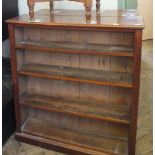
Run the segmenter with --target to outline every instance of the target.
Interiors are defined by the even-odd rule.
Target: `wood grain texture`
[[[16,25],[29,27],[42,27],[49,28],[53,27],[58,28],[72,29],[70,28],[79,29],[85,29],[94,28],[102,30],[104,29],[108,29],[114,31],[119,31],[134,32],[134,29],[143,29],[144,27],[144,25],[143,18],[133,14],[135,13],[133,12],[127,13],[124,11],[114,11],[108,16],[101,14],[100,23],[96,25],[96,11],[94,16],[92,16],[91,21],[95,23],[95,24],[91,23],[87,23],[85,17],[85,13],[82,11],[76,10],[78,11],[72,10],[67,10],[65,14],[65,19],[62,15],[64,14],[62,10],[58,10],[58,14],[54,14],[54,16],[52,19],[49,11],[46,11],[45,14],[42,10],[42,13],[36,13],[36,19],[38,19],[41,21],[39,22],[33,22],[35,23],[28,22],[29,20],[29,15],[23,15],[19,17],[14,18],[6,21],[9,23],[15,23]]]
[[[85,69],[80,69],[71,67],[57,66],[53,66],[38,64],[26,64],[28,65],[23,65],[19,71],[19,74],[22,75],[36,77],[52,79],[56,79],[63,80],[78,82],[96,84],[101,85],[116,86],[123,87],[132,88],[132,79],[130,74],[124,74],[120,72],[113,72],[101,71]]]
[[[49,123],[47,126],[46,122],[41,122],[37,120],[33,119],[31,119],[26,122],[26,124],[22,127],[23,132],[28,134],[30,133],[37,136],[46,138],[59,141],[60,142],[65,142],[69,145],[82,146],[83,148],[87,148],[89,149],[91,145],[91,150],[103,152],[104,155],[104,152],[110,153],[113,154],[118,154],[126,152],[126,150],[127,146],[125,142],[122,141],[109,139],[101,137],[95,137],[93,136],[80,133],[77,132],[77,133],[70,131],[64,130],[60,128],[50,126]],[[106,151],[108,150],[108,152]],[[55,134],[52,134],[53,133]],[[80,137],[82,138],[79,138]]]
[[[49,45],[49,42],[58,43],[63,44],[61,45],[66,46],[62,43],[67,43],[68,46],[69,43],[73,43],[73,45],[75,44],[76,46],[81,44],[81,46],[86,45],[84,46],[91,45],[101,45],[98,47],[103,47],[107,45],[109,47],[108,45],[121,47],[122,46],[129,47],[130,50],[132,50],[134,46],[133,45],[134,33],[129,33],[128,31],[124,32],[114,31],[115,32],[107,31],[103,29],[102,32],[97,30],[98,29],[92,30],[87,29],[89,30],[78,29],[74,30],[70,29],[71,30],[65,29],[59,29],[59,27],[51,29],[43,28],[36,28],[30,27],[32,28],[27,27],[23,29],[24,34],[22,32],[21,35],[24,35],[23,41],[21,37],[21,40],[18,40],[22,42],[26,41],[30,43],[31,42],[42,43],[46,43],[47,41],[47,45],[51,47],[51,45]],[[21,34],[19,33],[18,33],[19,35]],[[18,31],[18,26],[17,29]]]
[[[125,47],[118,46],[96,45],[75,44],[67,43],[57,43],[45,42],[41,43],[33,42],[29,42],[25,41],[25,42],[18,43],[16,46],[16,49],[24,49],[34,51],[52,52],[69,53],[85,54],[100,55],[120,56],[122,56],[133,57],[132,48],[131,48],[127,46],[123,46]]]
[[[131,123],[130,127],[129,144],[130,149],[129,153],[135,155],[136,138],[137,130],[137,120],[138,112],[139,96],[140,80],[140,76],[141,60],[141,53],[142,43],[142,39],[138,39],[141,38],[142,38],[142,31],[138,30],[135,33],[135,49],[134,66],[133,83],[134,83],[133,92],[133,103],[131,109]]]
[[[106,32],[91,31],[73,30],[62,30],[56,29],[52,30],[44,29],[40,29],[24,28],[22,34],[21,32],[21,36],[23,36],[23,39],[19,40],[17,40],[16,48],[19,49],[25,49],[33,51],[55,52],[84,54],[103,55],[122,56],[126,56],[133,57],[133,40],[134,36],[133,33],[128,33],[114,32],[116,33]]]
[[[78,116],[65,113],[52,112],[44,110],[38,109],[36,107],[36,109],[29,107],[29,118],[33,118],[41,121],[45,121],[50,122],[50,124],[67,130],[71,130],[74,132],[79,132],[87,134],[90,134],[95,136],[104,137],[121,140],[128,142],[128,125],[124,124],[117,123],[95,119]]]
[[[75,100],[67,100],[67,99],[51,97],[34,94],[35,95],[31,94],[24,93],[21,97],[20,103],[25,106],[53,112],[67,113],[70,114],[84,117],[89,118],[104,120],[110,121],[113,122],[125,124],[129,124],[130,123],[129,118],[130,118],[129,113],[130,115],[129,109],[130,111],[129,106],[107,104],[95,103],[81,101]]]
[[[15,44],[15,35],[14,26],[11,24],[9,24],[8,27],[9,34],[10,44],[10,48],[11,64],[12,75],[13,87],[14,103],[15,110],[16,112],[15,111],[16,123],[16,128],[17,132],[20,132],[21,120],[20,112],[19,97],[18,79],[17,72],[16,73],[17,67],[16,57]]]

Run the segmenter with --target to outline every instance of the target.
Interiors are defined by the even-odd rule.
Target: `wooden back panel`
[[[21,77],[19,85],[20,89],[20,94],[24,93],[24,92],[40,94],[48,96],[52,96],[68,98],[79,99],[89,101],[99,102],[101,104],[122,104],[131,105],[131,94],[132,92],[130,88],[126,88],[106,86],[101,86],[92,84],[88,84],[76,83],[68,81],[62,81],[45,79],[41,78],[25,77]],[[69,54],[65,53],[45,52],[39,51],[35,52],[30,50],[17,50],[17,59],[18,69],[19,71],[23,64],[35,64],[37,63],[50,65],[65,66],[80,68],[84,68],[98,70],[102,70],[111,72],[116,71],[127,73],[133,73],[133,60],[129,57],[119,57],[103,56],[80,54]],[[71,44],[76,43],[85,44],[112,45],[128,46],[133,47],[134,35],[133,33],[114,32],[110,32],[86,31],[61,30],[55,29],[51,30],[47,29],[37,29],[25,28],[21,29],[17,28],[15,32],[16,32],[16,43],[27,40],[31,41],[42,42],[40,41],[49,42],[68,42]],[[127,126],[110,123],[103,121],[99,121],[91,119],[78,117],[79,116],[73,116],[66,114],[62,114],[53,112],[51,113],[40,110],[36,110],[29,108],[22,108],[22,114],[23,122],[29,118],[33,118],[38,119],[44,121],[44,119],[51,124],[64,128],[79,132],[93,134],[99,136],[103,136],[106,132],[106,136],[116,137],[122,139],[127,136],[127,138],[123,140],[128,140],[128,133]]]

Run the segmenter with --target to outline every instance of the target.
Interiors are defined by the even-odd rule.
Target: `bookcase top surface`
[[[87,22],[85,14],[85,11],[79,10],[56,10],[51,15],[48,9],[41,9],[43,10],[36,11],[35,14],[35,21],[31,22],[30,20],[29,22],[29,15],[27,14],[22,15],[8,20],[5,22],[10,23],[22,26],[35,26],[54,27],[76,27],[95,28],[93,27],[100,28],[117,28],[136,29],[143,29],[144,27],[144,22],[142,17],[137,14],[139,13],[135,10],[105,10],[100,12],[99,14],[94,11],[92,11],[91,16],[91,21]]]

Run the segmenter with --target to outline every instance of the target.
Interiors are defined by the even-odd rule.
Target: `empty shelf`
[[[82,149],[79,150],[85,151],[87,150],[88,151],[87,153],[99,155],[106,154],[104,153],[116,155],[117,154],[121,155],[126,154],[127,150],[127,142],[119,140],[116,140],[108,138],[97,136],[96,136],[92,134],[87,134],[74,131],[67,130],[62,128],[53,126],[52,124],[48,122],[35,119],[31,119],[28,119],[22,127],[22,132],[28,134],[36,136],[39,138],[39,137],[43,138],[53,141],[57,142],[58,145],[62,144],[63,147],[69,146],[68,147],[76,150],[77,147]]]
[[[64,80],[78,82],[94,84],[112,86],[116,86],[123,87],[132,88],[132,76],[133,75],[119,72],[102,71],[86,69],[69,67],[57,66],[46,65],[38,64],[24,64],[19,71],[20,76],[21,75],[30,76],[36,77],[53,79],[60,80]]]
[[[102,120],[119,123],[122,124],[130,124],[130,113],[129,106],[127,105],[119,105],[109,104],[99,103],[95,103],[91,101],[90,102],[86,101],[81,101],[77,99],[75,100],[72,99],[72,100],[61,98],[60,98],[45,96],[37,94],[33,94],[23,93],[25,94],[21,95],[20,102],[22,105],[29,107],[45,110],[54,112],[65,113],[83,117],[97,119]]]
[[[54,52],[71,53],[88,54],[108,55],[113,56],[124,56],[133,57],[133,51],[134,51],[132,47],[130,46],[114,45],[110,45],[92,44],[77,43],[59,42],[38,42],[30,41],[32,42],[26,41],[22,41],[16,44],[16,46],[17,49],[27,49],[33,51],[43,51]]]

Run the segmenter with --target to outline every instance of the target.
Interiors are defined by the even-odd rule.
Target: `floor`
[[[152,99],[153,99],[152,95],[153,89],[152,85],[153,71],[152,72],[153,66],[153,43],[152,39],[147,41],[143,41],[142,56],[141,76],[140,98],[139,111],[138,121],[137,140],[136,151],[136,155],[151,155],[153,154],[152,149],[153,142],[152,137],[153,136],[152,129],[152,124],[153,118],[152,119],[153,110],[152,112],[153,103]],[[15,141],[13,135],[7,142],[3,148],[3,155],[62,155],[62,154],[55,152],[46,150],[36,147],[22,143],[17,142]]]

